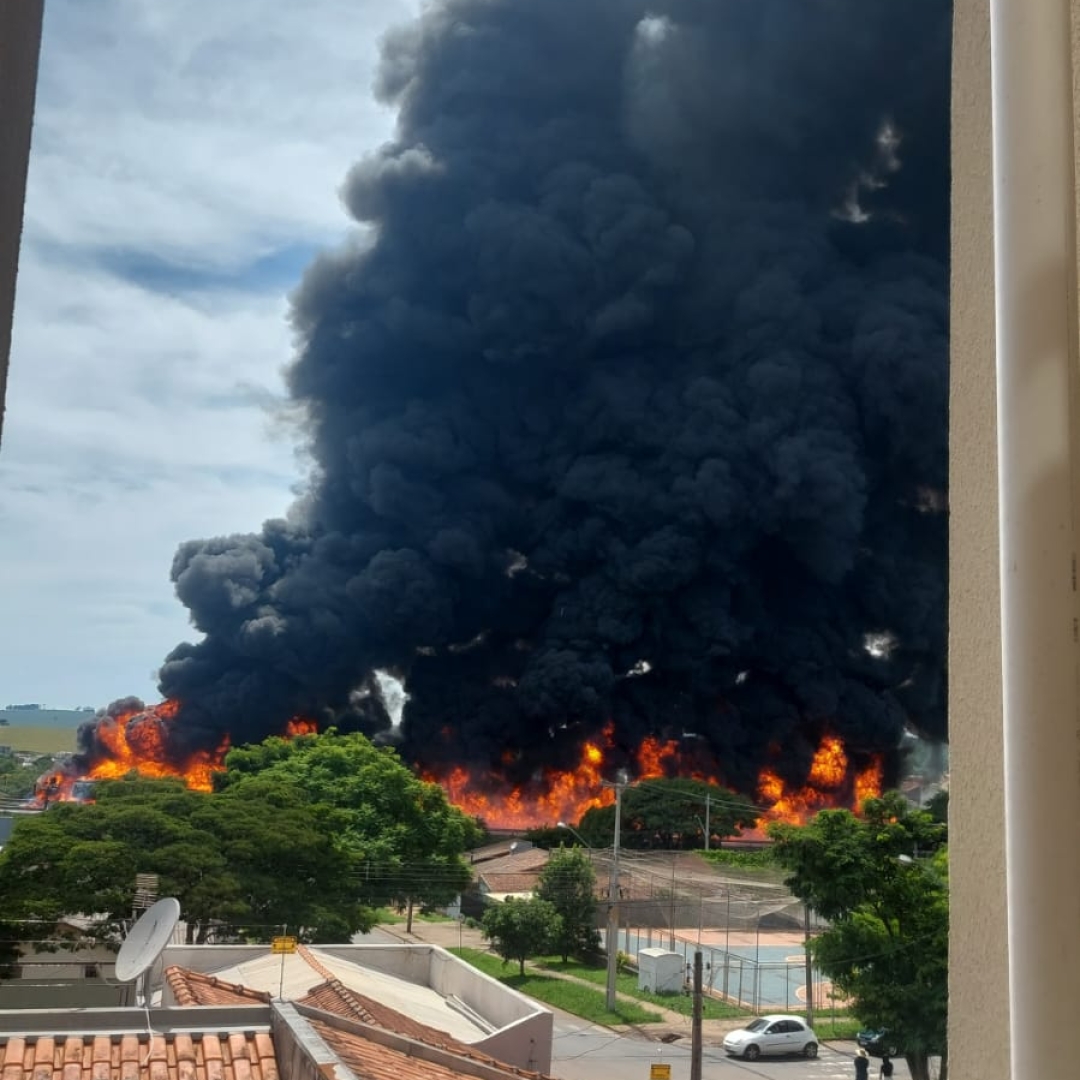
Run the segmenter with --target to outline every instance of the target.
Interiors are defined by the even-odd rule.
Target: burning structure
[[[406,758],[464,798],[504,784],[528,801],[553,794],[562,776],[621,768],[700,773],[768,803],[810,784],[842,801],[893,773],[902,731],[945,738],[949,2],[875,5],[846,0],[691,3],[687,0],[442,0],[385,42],[377,93],[398,110],[397,137],[351,170],[343,201],[364,230],[352,245],[315,261],[294,298],[297,352],[288,376],[314,465],[307,489],[286,516],[253,533],[183,543],[171,574],[201,640],[176,647],[159,670],[168,719],[102,717],[86,732],[77,767],[90,773],[123,758],[109,732],[138,732],[168,769],[216,761],[225,747],[283,732],[295,716],[397,742]],[[400,719],[390,713],[377,671],[402,680],[409,696]],[[844,765],[836,785],[819,784],[825,759]]]

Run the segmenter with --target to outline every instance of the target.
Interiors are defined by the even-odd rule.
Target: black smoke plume
[[[314,465],[308,490],[285,519],[267,522],[260,533],[183,543],[172,566],[176,589],[203,641],[177,646],[159,672],[162,692],[183,702],[176,733],[187,745],[216,746],[227,729],[235,744],[280,730],[294,712],[399,741],[410,760],[431,766],[454,761],[524,779],[542,765],[567,766],[610,719],[618,751],[628,755],[648,733],[711,749],[729,783],[750,791],[762,762],[799,781],[823,732],[839,734],[853,754],[895,753],[905,726],[937,739],[945,737],[949,4],[944,0],[874,3],[842,0],[444,0],[384,43],[377,94],[398,110],[397,136],[350,171],[343,202],[365,230],[352,246],[316,260],[294,298],[297,353],[288,375],[291,394],[304,412]],[[395,732],[372,673],[380,669],[404,678],[410,700]]]

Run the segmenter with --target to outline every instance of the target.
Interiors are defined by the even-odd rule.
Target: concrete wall
[[[950,633],[949,644],[951,924],[950,929],[950,1072],[956,1077],[1007,1077],[1009,1073],[1008,969],[1005,882],[1003,760],[996,425],[989,11],[987,0],[954,0],[954,19],[950,474]]]
[[[553,1039],[553,1015],[530,999],[478,971],[443,949],[427,945],[319,945],[318,951],[354,964],[392,975],[406,982],[431,988],[445,998],[456,998],[496,1029],[492,1034],[473,1043],[475,1047],[508,1064],[545,1072],[550,1068]],[[161,969],[175,965],[203,973],[213,973],[266,955],[266,946],[196,946],[172,945],[164,949]]]
[[[38,1011],[0,1011],[0,1038],[13,1034],[48,1037],[70,1034],[80,1037],[97,1034],[114,1035],[124,1032],[137,1032],[145,1037],[148,1027],[157,1034],[200,1031],[251,1031],[261,1028],[269,1028],[271,1021],[271,1008],[267,1005],[185,1008],[151,1008],[148,1015],[142,1009],[122,1008],[67,1009],[59,1007]]]
[[[11,1010],[81,1010],[124,1006],[129,1003],[128,986],[106,983],[100,980],[74,978],[69,980],[55,979],[40,981],[22,979],[0,983],[0,1012]]]
[[[441,948],[428,946],[320,946],[320,950],[336,957],[391,973],[410,981],[429,986],[444,997],[457,999],[497,1029],[489,1036],[472,1044],[501,1061],[521,1067],[546,1072],[550,1067],[553,1039],[553,1015],[533,1001],[478,971]],[[422,964],[423,975],[417,975]]]
[[[432,953],[436,952],[446,956],[455,964],[461,963],[441,949],[428,945],[320,945],[316,946],[320,952],[354,964],[386,973],[404,981],[442,991],[433,979]]]
[[[277,1002],[273,1006],[271,1025],[279,1073],[283,1080],[326,1080],[349,1074],[337,1056],[303,1017],[299,1015],[295,1006],[288,1003]]]
[[[1,0],[0,5],[0,438],[2,432],[17,271],[36,84],[44,0]]]
[[[73,950],[39,951],[28,945],[23,945],[18,963],[18,977],[0,982],[0,1009],[98,1008],[129,1003],[130,986],[115,983],[114,978],[116,951],[103,946],[86,947]]]

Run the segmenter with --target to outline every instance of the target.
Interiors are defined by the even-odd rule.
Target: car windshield
[[[757,1019],[746,1026],[745,1030],[755,1032],[762,1030],[766,1025],[766,1021],[763,1019]]]

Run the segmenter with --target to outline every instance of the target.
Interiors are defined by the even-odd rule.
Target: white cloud
[[[312,0],[303,4],[242,0],[165,4],[155,0],[52,0],[47,10],[0,473],[0,593],[5,617],[0,627],[0,698],[72,706],[133,693],[153,697],[153,672],[172,646],[190,634],[185,611],[172,594],[168,568],[177,545],[187,538],[256,529],[266,517],[284,515],[302,474],[291,432],[283,431],[267,404],[283,399],[281,372],[292,352],[285,297],[312,251],[339,243],[350,227],[336,194],[349,166],[389,136],[393,119],[370,94],[378,37],[416,7],[415,0]]]

